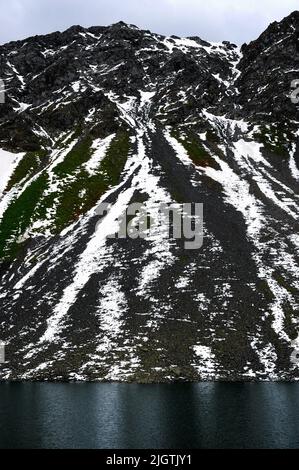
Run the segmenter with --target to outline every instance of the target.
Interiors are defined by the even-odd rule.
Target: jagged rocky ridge
[[[0,47],[0,70],[6,86],[6,103],[0,106],[0,219],[0,339],[6,343],[6,363],[0,366],[0,379],[5,380],[91,380],[156,382],[182,380],[298,380],[299,370],[296,360],[299,343],[299,290],[298,182],[299,178],[298,109],[289,98],[291,80],[299,78],[299,12],[295,12],[280,23],[274,23],[255,41],[240,48],[228,42],[212,44],[197,38],[164,37],[122,22],[108,27],[73,27],[66,31],[9,43]],[[200,202],[204,204],[204,244],[201,250],[185,250],[181,241],[168,239],[159,227],[147,240],[112,240],[107,238],[130,202],[141,202],[154,214],[160,202]],[[100,201],[112,203],[112,210],[106,218],[99,218],[95,210]]]

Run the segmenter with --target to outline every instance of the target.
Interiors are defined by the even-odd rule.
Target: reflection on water
[[[0,448],[106,448],[110,449],[145,448],[155,449],[168,448],[190,449],[197,448],[299,448],[299,384],[252,384],[200,383],[196,384],[151,385],[101,384],[0,384]]]

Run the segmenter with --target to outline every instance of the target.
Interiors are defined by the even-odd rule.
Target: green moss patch
[[[47,153],[46,151],[37,151],[35,152],[30,152],[25,155],[19,163],[14,172],[7,186],[6,190],[9,191],[13,186],[30,177],[34,175],[41,167],[46,157]]]
[[[27,228],[29,227],[33,217],[35,209],[42,196],[47,186],[47,175],[41,175],[40,177],[33,181],[19,197],[19,198],[12,202],[6,211],[1,222],[0,229],[0,258],[13,258],[17,256],[20,246],[18,242],[19,237],[24,234]]]
[[[62,192],[58,197],[58,204],[55,221],[55,231],[58,233],[71,223],[75,221],[94,206],[108,189],[118,184],[127,160],[130,147],[128,132],[120,131],[112,142],[105,157],[94,174],[91,175],[84,169],[79,170],[76,174],[74,181],[63,181],[61,184]],[[84,163],[87,154],[91,155],[85,146],[83,146],[83,152],[88,152],[77,158],[78,148],[75,153],[69,152],[73,155],[76,155],[76,168],[79,161]],[[68,171],[75,170],[75,165],[68,165]],[[52,201],[48,198],[48,202],[44,204],[51,206]],[[57,174],[61,175],[61,167]]]
[[[191,135],[184,137],[180,135],[178,131],[174,130],[172,132],[172,136],[178,140],[184,147],[193,163],[197,166],[206,167],[210,167],[217,168],[217,165],[215,161],[208,151],[207,151],[195,137]]]
[[[287,281],[285,279],[280,273],[276,272],[275,272],[273,276],[276,281],[277,281],[279,285],[285,289],[291,294],[295,296],[298,296],[299,292],[297,291],[299,290],[294,287]]]
[[[257,290],[261,292],[266,300],[269,302],[273,302],[275,299],[275,298],[269,286],[267,281],[263,279],[259,279],[257,283]]]
[[[91,137],[88,135],[75,145],[73,149],[67,154],[63,161],[54,169],[54,173],[61,178],[71,174],[79,167],[84,163],[88,161],[92,154],[92,148],[91,150],[92,141]]]
[[[55,179],[54,183],[58,183],[58,190],[52,193],[45,191],[50,189],[48,176],[46,172],[42,174],[28,186],[24,192],[9,205],[0,223],[0,259],[14,259],[20,251],[22,244],[20,238],[34,222],[46,220],[48,211],[54,213],[51,221],[47,220],[47,226],[53,233],[59,233],[71,223],[75,221],[83,214],[94,207],[108,189],[118,184],[127,160],[130,148],[129,134],[121,129],[113,140],[104,159],[100,163],[98,168],[91,176],[82,164],[88,161],[93,152],[91,147],[93,140],[90,136],[85,136],[54,170]],[[38,169],[40,155],[29,153],[19,166],[11,181],[11,185],[18,183],[33,173]]]

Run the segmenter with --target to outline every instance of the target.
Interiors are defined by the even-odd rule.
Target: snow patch
[[[24,157],[25,153],[14,153],[10,152],[0,149],[0,198],[7,185],[14,171],[23,157]]]

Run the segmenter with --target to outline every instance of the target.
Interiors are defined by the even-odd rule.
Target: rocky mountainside
[[[228,42],[213,44],[196,37],[184,38],[161,36],[121,22],[108,27],[73,27],[64,32],[34,37],[0,46],[0,68],[6,91],[6,103],[0,105],[0,339],[6,343],[6,362],[0,365],[0,380],[88,380],[157,382],[181,380],[294,380],[299,378],[299,237],[298,233],[299,145],[299,125],[298,108],[290,99],[291,81],[299,78],[299,15],[297,11],[279,23],[274,23],[255,41],[240,48]],[[200,250],[186,250],[182,241],[166,237],[164,228],[157,225],[145,239],[110,239],[131,202],[143,202],[154,220],[160,203],[202,202],[204,209],[204,244]],[[106,217],[97,214],[99,202],[109,202],[112,208]]]

